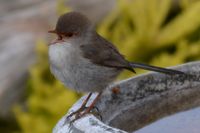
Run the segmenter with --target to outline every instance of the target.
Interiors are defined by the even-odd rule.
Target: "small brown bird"
[[[77,91],[84,92],[90,92],[88,96],[79,109],[71,114],[70,116],[75,114],[77,119],[89,112],[94,106],[94,105],[100,96],[102,92],[108,85],[112,83],[115,78],[119,75],[121,71],[125,69],[135,72],[133,68],[140,68],[144,69],[163,73],[168,74],[182,74],[184,73],[176,70],[167,69],[128,61],[119,53],[119,52],[114,45],[99,35],[95,30],[94,25],[89,21],[87,17],[78,12],[70,12],[61,16],[58,20],[55,30],[49,31],[50,33],[54,33],[59,37],[54,42],[49,45],[49,55],[50,67],[51,71],[55,77],[64,83],[68,87]],[[85,106],[93,92],[99,92],[96,98],[90,106],[84,111]]]

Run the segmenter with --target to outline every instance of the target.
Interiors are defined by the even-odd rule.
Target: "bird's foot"
[[[90,93],[83,103],[79,109],[73,112],[69,115],[67,116],[66,120],[69,121],[69,119],[73,116],[74,116],[76,117],[72,120],[70,120],[70,124],[71,124],[75,121],[84,116],[87,114],[90,114],[91,113],[95,115],[99,115],[101,119],[102,119],[102,118],[97,107],[95,107],[95,104],[101,95],[101,93],[99,93],[89,107],[86,107],[86,103],[87,103],[92,93]],[[98,110],[95,112],[94,109]]]
[[[85,107],[84,109],[78,110],[70,114],[70,116],[71,118],[74,114],[75,116],[75,118],[69,122],[71,123],[71,124],[75,121],[79,119],[88,114],[91,114],[97,116],[102,120],[102,116],[101,116],[98,108],[96,107]],[[69,116],[68,117],[69,119]]]
[[[79,109],[73,112],[67,116],[67,119],[69,119],[73,116],[75,115],[75,118],[81,114],[81,112],[82,112],[88,107],[83,106],[82,105]]]

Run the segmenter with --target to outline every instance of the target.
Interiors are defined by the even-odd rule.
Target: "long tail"
[[[155,66],[148,65],[140,63],[132,62],[130,63],[131,67],[135,68],[139,68],[152,71],[159,72],[172,75],[175,74],[184,74],[186,73],[176,70],[168,69]]]

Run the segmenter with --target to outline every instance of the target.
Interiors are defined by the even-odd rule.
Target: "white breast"
[[[83,58],[78,48],[74,47],[72,44],[68,44],[66,43],[65,45],[61,44],[51,45],[49,48],[49,53],[50,67],[51,71],[57,79],[61,80],[66,86],[76,90],[76,91],[87,92],[101,91],[103,89],[119,74],[119,71],[116,71],[116,69],[99,66],[92,63],[87,59]]]
[[[63,67],[63,64],[64,66],[66,61],[70,61],[70,59],[71,57],[69,56],[73,56],[72,51],[74,51],[72,46],[70,45],[72,44],[67,43],[66,44],[62,45],[64,44],[58,44],[50,45],[49,50],[49,57],[50,63],[56,67],[61,68],[59,67]]]
[[[75,55],[73,54],[75,50],[74,49],[70,43],[66,43],[64,44],[58,44],[50,45],[49,50],[49,59],[51,72],[53,73],[56,78],[60,80],[64,83],[66,82],[66,78],[65,77],[69,75],[70,76],[69,70],[70,71],[72,70],[71,65],[75,63],[73,63],[74,61]],[[67,80],[69,80],[68,78]]]

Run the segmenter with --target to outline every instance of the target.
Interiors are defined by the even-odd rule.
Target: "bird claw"
[[[80,114],[80,113],[86,109],[88,108],[86,107],[82,107],[77,110],[73,112],[67,116],[67,119],[70,119],[74,114],[75,116],[75,117]]]
[[[102,122],[102,117],[99,110],[95,105],[92,110],[91,109],[90,114],[95,115],[93,116],[99,117]]]
[[[98,108],[95,106],[91,109],[88,108],[90,107],[83,107],[78,109],[77,111],[73,112],[67,116],[66,120],[70,122],[71,125],[74,121],[75,121],[79,119],[87,114],[92,114],[99,117],[101,121],[102,119],[102,117],[100,113]],[[70,120],[72,116],[74,116],[75,114],[75,118],[71,120]]]
[[[96,113],[97,114],[99,115],[101,119],[102,119],[102,118],[97,107],[94,106],[96,102],[99,98],[101,96],[102,92],[100,92],[93,101],[88,108],[87,106],[86,108],[86,104],[88,100],[92,94],[93,93],[89,93],[89,94],[88,96],[79,109],[74,112],[73,112],[67,116],[64,125],[66,122],[70,122],[70,125],[75,121],[80,118],[87,114],[91,113],[94,114],[94,115],[96,114],[94,113],[93,113],[93,109],[96,109],[98,113]],[[73,116],[75,115],[75,118],[72,120],[68,120]]]

